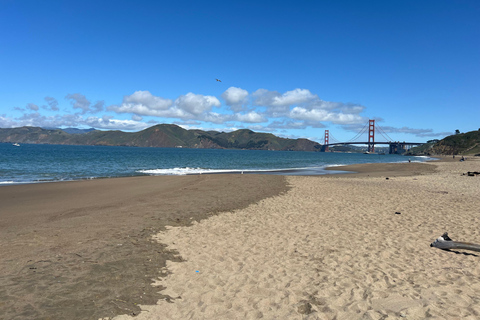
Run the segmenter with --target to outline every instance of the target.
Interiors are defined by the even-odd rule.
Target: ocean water
[[[200,149],[172,148],[150,148],[95,146],[74,146],[23,144],[19,146],[5,143],[0,145],[0,185],[89,179],[146,175],[174,175],[220,173],[256,173],[294,175],[316,175],[342,173],[337,171],[326,171],[325,167],[363,163],[407,162],[409,158],[413,161],[423,162],[432,159],[427,157],[407,157],[399,155],[389,155],[346,153],[332,153],[277,151]]]

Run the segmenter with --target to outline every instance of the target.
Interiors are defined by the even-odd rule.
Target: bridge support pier
[[[389,145],[389,154],[402,154],[406,152],[406,146],[405,142],[391,142]]]

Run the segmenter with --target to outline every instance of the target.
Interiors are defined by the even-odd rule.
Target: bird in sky
[[[216,81],[221,82],[223,82],[219,79],[216,79]]]

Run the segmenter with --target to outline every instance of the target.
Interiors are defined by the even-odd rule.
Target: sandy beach
[[[156,240],[179,253],[183,262],[168,261],[164,271],[168,276],[159,278],[156,284],[167,288],[161,292],[169,297],[152,306],[142,305],[143,312],[135,319],[401,319],[478,319],[480,315],[480,267],[478,254],[444,251],[428,246],[439,236],[446,232],[455,240],[480,243],[479,221],[480,217],[480,176],[473,177],[462,174],[468,171],[480,171],[480,160],[463,162],[453,161],[424,164],[401,164],[403,168],[412,165],[413,170],[386,171],[378,165],[369,173],[365,172],[360,175],[338,175],[327,177],[286,177],[291,189],[287,193],[262,200],[243,209],[223,213],[201,221],[189,227],[171,227],[155,236]],[[130,319],[130,316],[120,316],[114,319]]]
[[[262,199],[283,193],[287,188],[284,177],[261,175],[199,175],[187,176],[136,177],[8,186],[0,186],[0,319],[94,319],[121,314],[137,314],[140,310],[139,304],[154,304],[164,296],[158,288],[151,285],[168,260],[179,261],[168,247],[152,240],[152,236],[167,226],[185,226],[220,212],[243,208]]]
[[[365,319],[478,319],[480,315],[480,253],[450,252],[429,247],[430,243],[446,231],[453,240],[480,243],[480,176],[462,175],[469,171],[480,171],[480,158],[461,162],[445,158],[440,162],[362,165],[334,169],[352,170],[358,173],[320,176],[228,175],[205,175],[181,177],[144,177],[0,187],[0,318],[9,319]]]

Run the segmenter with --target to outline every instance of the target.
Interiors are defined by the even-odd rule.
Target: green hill
[[[133,146],[138,147],[174,147],[197,148],[238,149],[271,150],[314,151],[321,151],[321,144],[305,139],[291,139],[281,138],[269,133],[259,133],[244,129],[228,133],[212,131],[192,130],[187,130],[172,124],[160,124],[138,132],[108,131],[102,131],[96,130],[81,134],[70,134],[60,129],[45,129],[37,127],[0,128],[0,142],[11,143],[52,144],[77,145]]]
[[[465,133],[461,133],[445,137],[445,138],[439,141],[431,142],[421,146],[411,149],[410,153],[413,154],[452,155],[456,154],[469,155],[473,155],[480,154],[480,130]]]

